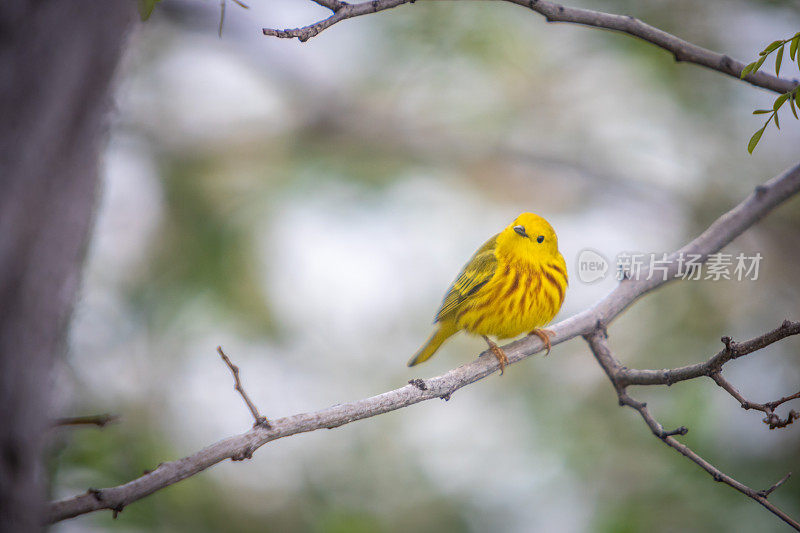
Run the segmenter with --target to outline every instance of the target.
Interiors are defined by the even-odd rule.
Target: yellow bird
[[[429,359],[448,338],[461,330],[484,338],[500,364],[501,375],[509,360],[502,349],[489,339],[489,335],[502,339],[515,337],[525,332],[537,335],[544,342],[549,354],[551,331],[539,329],[550,322],[558,312],[564,300],[568,280],[565,261],[558,249],[557,236],[551,225],[544,218],[532,213],[523,213],[500,233],[494,236],[481,246],[464,267],[448,291],[434,321],[438,328],[407,365],[413,366]]]

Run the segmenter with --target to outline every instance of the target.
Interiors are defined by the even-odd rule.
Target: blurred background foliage
[[[408,370],[404,363],[430,333],[430,321],[449,282],[475,248],[523,210],[541,213],[554,224],[573,279],[560,319],[586,308],[614,287],[613,278],[588,286],[575,276],[576,254],[587,246],[611,258],[622,251],[659,252],[676,249],[760,183],[796,161],[800,130],[790,119],[781,131],[767,131],[754,156],[746,153],[747,140],[760,121],[749,112],[772,101],[772,95],[698,67],[677,63],[664,52],[628,37],[567,25],[551,25],[520,7],[494,2],[424,2],[345,22],[304,44],[262,37],[260,27],[297,27],[327,14],[309,1],[275,0],[243,10],[229,4],[222,39],[217,37],[219,2],[163,0],[133,38],[117,91],[118,113],[103,164],[105,191],[68,356],[59,372],[57,416],[111,411],[123,421],[105,429],[54,431],[51,466],[56,497],[121,483],[252,424],[213,348],[220,343],[242,369],[244,384],[263,413],[274,418],[371,395],[467,362],[482,348],[481,341],[459,336],[427,365]],[[608,381],[578,338],[453,395],[449,402],[430,402],[331,431],[298,436],[268,445],[244,463],[225,463],[129,506],[115,519],[102,512],[58,524],[55,531],[304,531],[325,533],[373,531],[781,531],[781,522],[656,441],[632,410],[619,409]],[[610,327],[611,345],[629,366],[661,368],[704,360],[719,349],[722,334],[747,339],[800,314],[796,268],[800,246],[800,203],[795,199],[727,248],[730,253],[759,251],[764,257],[758,281],[680,282],[646,297]],[[757,413],[745,412],[709,380],[635,392],[667,427],[687,425],[686,442],[733,477],[763,488],[800,466],[800,427],[768,432]],[[776,37],[797,31],[800,21],[795,2],[635,2],[608,0],[582,6],[631,15],[703,46],[746,60]],[[756,402],[797,391],[799,341],[790,339],[726,367],[726,375]],[[791,480],[772,497],[790,514],[800,515],[800,482]]]

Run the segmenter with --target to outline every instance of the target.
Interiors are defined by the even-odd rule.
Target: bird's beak
[[[519,235],[524,237],[528,237],[528,235],[526,232],[524,227],[517,225],[519,226],[514,226],[513,229]]]

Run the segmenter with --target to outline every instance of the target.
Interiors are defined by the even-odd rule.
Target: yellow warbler
[[[413,366],[429,359],[446,340],[460,330],[483,337],[500,363],[501,374],[508,363],[508,358],[501,348],[489,339],[489,335],[502,339],[514,337],[526,332],[540,336],[549,353],[551,331],[538,329],[552,320],[562,305],[568,283],[565,260],[558,249],[557,236],[551,225],[544,218],[532,213],[523,213],[500,233],[494,236],[478,249],[450,287],[434,322],[439,327],[407,365]]]

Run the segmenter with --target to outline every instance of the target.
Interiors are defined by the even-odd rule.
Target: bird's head
[[[536,259],[545,260],[559,254],[556,234],[553,228],[544,218],[532,213],[523,213],[499,234],[497,243],[499,249],[531,260]]]

